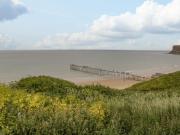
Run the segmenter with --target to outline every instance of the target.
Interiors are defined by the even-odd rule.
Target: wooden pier
[[[70,70],[78,71],[82,72],[96,75],[100,76],[113,77],[119,79],[126,80],[130,80],[141,81],[148,80],[148,78],[140,76],[127,72],[112,71],[98,68],[95,68],[87,66],[82,66],[71,64],[70,66]]]

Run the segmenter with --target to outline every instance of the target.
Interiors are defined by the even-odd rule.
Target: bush
[[[126,90],[136,90],[141,91],[162,90],[168,90],[173,88],[180,89],[180,72],[174,72],[176,73],[167,74],[169,75],[164,75],[158,78],[153,79],[149,81],[144,82],[137,84],[136,84],[132,87],[131,87]]]
[[[63,80],[47,76],[39,76],[37,77],[32,77],[24,78],[17,82],[11,84],[12,87],[15,88],[24,89],[28,91],[29,92],[36,92],[34,93],[40,92],[44,92],[48,93],[55,94],[59,93],[63,95],[68,92],[68,91],[72,89],[76,89],[78,87],[75,84],[68,81]]]
[[[13,84],[11,88],[4,85],[0,85],[0,134],[5,135],[37,135],[41,134],[46,135],[118,135],[176,135],[180,134],[180,93],[179,80],[180,76],[178,71],[177,73],[166,75],[159,78],[136,85],[124,91],[115,91],[111,89],[100,86],[91,86],[79,87],[72,83],[54,78],[44,76],[25,78]],[[154,82],[157,82],[155,86]],[[169,84],[165,83],[169,81]]]

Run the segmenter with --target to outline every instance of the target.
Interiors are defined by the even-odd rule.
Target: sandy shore
[[[96,85],[98,84],[112,88],[119,89],[124,89],[129,87],[135,84],[140,83],[140,81],[123,80],[121,79],[109,77],[101,77],[93,76],[95,77],[90,77],[78,79],[77,78],[74,80],[70,80],[73,82],[77,84],[78,85],[83,85],[81,86],[88,85],[94,85],[92,84]],[[149,78],[151,78],[152,75],[158,73],[166,74],[174,72],[179,71],[180,67],[177,65],[172,66],[174,67],[166,67],[156,68],[152,68],[144,70],[133,72],[135,74]]]
[[[124,89],[129,87],[135,84],[139,83],[139,81],[122,80],[118,79],[106,79],[102,80],[92,80],[86,81],[74,82],[78,85],[84,86],[87,85],[96,85],[98,84],[112,88],[119,89]]]
[[[123,80],[121,79],[110,77],[101,77],[94,75],[90,75],[77,77],[62,77],[57,75],[51,74],[45,74],[45,75],[54,77],[58,78],[62,78],[62,79],[70,81],[78,85],[84,86],[87,85],[101,85],[112,88],[119,89],[124,89],[130,87],[135,84],[140,83],[140,81]],[[158,68],[151,69],[147,69],[142,71],[136,72],[133,73],[135,74],[149,78],[150,78],[150,76],[156,73],[161,73],[165,74],[175,72],[180,70],[179,68],[180,68],[179,66],[174,66],[174,68],[167,68],[167,67],[156,69]],[[10,77],[5,75],[1,75],[0,78],[0,83],[3,83],[8,84],[12,81],[17,81],[22,78],[25,77],[34,76],[38,76],[42,74],[21,75],[18,76],[16,73],[13,77],[12,73]]]

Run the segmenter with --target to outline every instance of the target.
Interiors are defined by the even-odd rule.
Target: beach
[[[81,86],[90,85],[100,85],[116,89],[124,89],[129,87],[135,84],[140,83],[140,81],[123,80],[119,79],[100,79],[98,80],[99,79],[95,80],[83,81],[75,82],[76,84]]]
[[[87,66],[95,68],[111,71],[126,72],[141,76],[149,77],[153,74],[157,73],[161,73],[165,74],[177,71],[180,71],[180,63],[179,56],[170,54],[166,51],[129,51],[111,50],[107,51],[103,50],[60,50],[52,51],[46,50],[48,51],[0,51],[0,83],[8,83],[12,81],[17,81],[23,78],[31,76],[39,76],[41,75],[50,76],[70,81],[80,85],[99,84],[113,88],[123,89],[139,82],[135,81],[123,80],[116,78],[110,78],[102,77],[95,75],[71,70],[69,65],[74,64],[82,66]]]

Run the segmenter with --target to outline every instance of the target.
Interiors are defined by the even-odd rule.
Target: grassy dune
[[[174,89],[180,89],[180,72],[174,72],[176,73],[172,73],[167,75],[162,76],[158,78],[153,79],[150,81],[145,82],[137,84],[132,87],[128,88],[128,90],[132,90],[145,91],[150,91],[148,90],[153,91],[162,90],[162,91]]]
[[[26,78],[12,84],[10,86],[0,85],[0,135],[12,134],[13,135],[78,135],[176,135],[180,134],[180,71],[172,74],[166,75],[156,79],[138,84],[132,87],[122,91],[115,90],[101,86],[90,86],[80,87],[67,81],[45,76]]]

